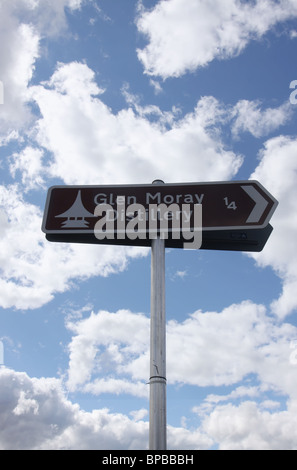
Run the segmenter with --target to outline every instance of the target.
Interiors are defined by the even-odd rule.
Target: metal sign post
[[[151,320],[150,343],[150,411],[149,434],[149,446],[150,450],[166,450],[167,445],[166,418],[166,326],[165,303],[165,241],[159,238],[152,241],[151,256]]]
[[[149,431],[149,450],[166,450],[167,446],[167,428],[166,405],[166,325],[165,302],[165,240],[159,237],[152,240],[151,249],[151,299],[150,362],[150,408]],[[162,180],[157,180],[152,184],[164,184]]]

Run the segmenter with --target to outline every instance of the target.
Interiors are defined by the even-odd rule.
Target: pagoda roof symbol
[[[86,218],[95,217],[93,213],[89,212],[84,206],[82,202],[81,194],[81,190],[79,190],[76,199],[73,204],[68,210],[61,214],[54,217],[57,218],[64,218],[68,219],[61,224],[62,227],[71,228],[83,228],[89,226],[89,222],[84,219]]]

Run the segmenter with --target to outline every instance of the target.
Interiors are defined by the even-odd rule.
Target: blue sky
[[[253,254],[221,251],[166,250],[166,276],[168,449],[295,449],[297,440],[296,412],[297,402],[296,241],[297,153],[296,106],[290,85],[297,77],[297,0],[212,0],[53,0],[2,0],[0,6],[0,78],[4,91],[4,102],[0,106],[0,340],[5,354],[0,369],[0,423],[0,449],[146,449],[148,445],[148,407],[150,288],[150,250],[142,248],[55,244],[47,241],[40,227],[48,188],[54,185],[149,184],[158,177],[168,183],[257,179],[280,203],[271,221],[274,230],[262,253]]]

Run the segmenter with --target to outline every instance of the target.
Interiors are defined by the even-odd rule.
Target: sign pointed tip
[[[246,224],[259,224],[268,206],[270,207],[269,213],[266,219],[266,226],[269,221],[272,215],[278,204],[277,200],[257,181],[251,181],[252,184],[241,185],[241,187],[249,197],[253,200],[255,204],[246,221]]]
[[[268,202],[259,192],[255,187],[250,185],[245,185],[247,186],[242,186],[242,189],[250,196],[252,200],[256,203],[246,222],[247,224],[250,223],[258,223],[264,212],[268,204]]]

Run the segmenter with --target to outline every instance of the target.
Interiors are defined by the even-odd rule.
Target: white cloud
[[[174,427],[169,425],[167,428],[168,449],[186,449],[205,450],[210,448],[213,444],[213,440],[203,430],[199,429],[187,429],[183,427]]]
[[[97,314],[92,313],[90,317],[76,322],[68,322],[68,328],[75,333],[69,346],[70,358],[67,385],[72,390],[84,386],[87,391],[92,391],[96,394],[103,393],[108,389],[113,392],[130,393],[140,396],[146,396],[146,386],[138,381],[133,384],[128,382],[127,377],[131,378],[131,365],[140,356],[147,353],[149,341],[149,319],[141,314],[134,314],[124,309],[116,313],[101,311]],[[104,377],[100,379],[90,380],[94,371]],[[141,379],[148,379],[144,370],[140,371]],[[115,369],[117,373],[117,381],[112,377]],[[90,385],[85,386],[86,382]]]
[[[138,421],[144,418],[148,415],[148,410],[146,409],[141,409],[139,410],[130,412],[130,414],[133,418],[134,421]]]
[[[53,176],[61,178],[68,184],[133,183],[149,183],[158,177],[167,182],[186,180],[193,181],[193,175],[197,174],[203,180],[228,179],[235,175],[242,162],[241,157],[226,149],[219,135],[214,133],[214,126],[218,118],[217,106],[208,99],[202,99],[193,112],[178,120],[174,110],[170,113],[163,113],[157,106],[142,108],[126,90],[126,97],[130,99],[130,107],[115,114],[96,95],[103,92],[94,84],[94,73],[84,64],[60,64],[48,84],[32,88],[32,96],[38,105],[42,115],[36,126],[36,138],[39,144],[52,153],[53,161],[49,169]]]
[[[265,307],[246,301],[240,304],[232,305],[221,312],[196,312],[182,323],[170,321],[167,328],[167,366],[169,383],[181,383],[202,386],[214,386],[229,385],[237,383],[250,374],[256,374],[261,382],[274,389],[278,389],[284,394],[295,396],[295,380],[292,376],[292,364],[290,364],[290,342],[296,335],[296,329],[291,325],[274,323],[266,314]],[[279,366],[279,376],[275,375],[275,363]]]
[[[30,190],[44,185],[44,180],[43,173],[44,173],[42,161],[43,157],[43,152],[41,149],[29,147],[25,147],[24,150],[19,153],[14,153],[11,158],[10,171],[13,177],[15,178],[18,171],[20,171],[22,176],[22,184],[26,192]]]
[[[25,103],[28,101],[27,92],[27,87],[33,75],[34,69],[34,64],[39,54],[38,50],[39,46],[39,38],[32,25],[23,24],[19,24],[15,19],[0,15],[0,42],[5,45],[4,51],[1,55],[0,60],[0,76],[3,83],[4,91],[4,103],[1,107],[0,112],[1,134],[10,133],[12,126],[22,126],[30,117],[30,113]]]
[[[135,397],[148,398],[149,390],[148,385],[143,382],[137,382],[133,383],[129,380],[118,379],[110,377],[106,379],[96,379],[90,383],[87,383],[82,389],[84,393],[90,393],[93,395],[99,395],[103,394],[110,393],[114,395],[122,395],[127,394],[135,396]]]
[[[290,363],[291,342],[296,336],[296,328],[288,324],[280,324],[267,315],[264,307],[248,302],[228,307],[221,312],[196,312],[181,323],[170,321],[167,327],[167,378],[169,387],[182,384],[203,386],[234,385],[235,389],[226,395],[209,395],[203,403],[198,403],[193,409],[193,414],[199,414],[201,425],[195,429],[188,429],[185,420],[182,428],[168,426],[168,438],[169,448],[209,448],[216,444],[221,448],[271,448],[295,448],[296,384],[295,366]],[[0,430],[0,448],[61,449],[137,449],[146,448],[148,443],[148,423],[142,419],[148,414],[144,409],[131,411],[130,417],[104,409],[85,412],[67,399],[60,380],[48,378],[38,379],[3,368],[0,371],[0,402],[6,402],[5,408],[0,408],[0,420],[6,423],[5,429]],[[148,356],[149,320],[146,316],[122,310],[114,314],[102,311],[80,320],[69,320],[68,327],[73,334],[69,347],[70,358],[68,376],[68,384],[71,390],[94,394],[106,393],[129,394],[143,398],[149,371]],[[271,397],[288,396],[287,410],[278,410],[279,402]],[[254,375],[259,383],[252,386],[247,378]],[[238,385],[244,377],[243,385]],[[234,404],[239,399],[241,404]]]
[[[32,412],[34,415],[38,415],[39,407],[38,402],[34,399],[28,398],[26,397],[26,393],[22,390],[20,393],[17,405],[12,411],[15,415],[20,416],[26,414],[28,414]]]
[[[0,447],[2,450],[7,449],[25,449],[36,448],[44,443],[47,439],[52,438],[58,433],[61,433],[65,427],[73,423],[73,415],[77,407],[71,404],[64,399],[62,388],[58,380],[54,379],[31,379],[24,373],[18,373],[2,367],[0,370],[0,379],[1,385],[0,389],[1,403],[5,403],[5,407],[1,406],[1,422],[6,424],[0,429]]]
[[[240,381],[250,374],[256,374],[261,382],[272,389],[291,396],[295,396],[296,382],[292,375],[293,365],[290,361],[290,343],[296,338],[297,332],[296,328],[287,324],[279,325],[270,319],[263,306],[247,301],[229,307],[221,312],[196,312],[183,322],[170,321],[167,326],[167,376],[168,384],[187,384],[201,386],[212,386],[231,385]],[[77,322],[70,322],[67,327],[75,333],[69,346],[70,356],[68,375],[68,385],[72,391],[78,389],[97,394],[103,393],[107,390],[114,393],[129,393],[136,396],[146,396],[145,387],[149,374],[149,319],[141,314],[134,314],[128,311],[123,310],[115,313],[101,311]],[[279,368],[279,375],[274,375],[276,362]],[[133,330],[129,327],[133,324]]]
[[[3,83],[4,89],[4,103],[0,109],[0,121],[2,138],[14,128],[20,128],[31,123],[33,118],[27,105],[29,100],[28,87],[33,76],[36,62],[40,56],[40,43],[42,38],[59,34],[66,29],[66,24],[65,8],[72,10],[79,8],[82,2],[81,0],[54,0],[50,2],[45,2],[41,0],[2,0],[0,6],[0,41],[1,45],[0,68],[0,79]]]
[[[77,98],[77,100],[84,100],[89,101],[90,97],[104,93],[104,90],[99,88],[95,82],[95,74],[91,69],[83,64],[76,62],[66,64],[58,63],[56,71],[48,82],[43,82],[44,85],[54,89],[61,94],[69,94],[69,95]]]
[[[146,73],[150,75],[158,75],[165,79],[169,77],[178,77],[189,71],[193,71],[199,67],[203,67],[216,58],[221,59],[232,57],[240,53],[251,40],[258,40],[270,29],[279,22],[295,18],[297,14],[297,8],[295,0],[282,0],[277,2],[273,0],[257,0],[253,2],[243,2],[235,0],[215,0],[206,2],[202,0],[163,0],[158,2],[154,8],[147,10],[140,8],[137,23],[138,30],[148,38],[148,45],[143,49],[138,51],[138,56],[144,66]]]
[[[53,157],[48,166],[42,169],[47,176],[59,177],[67,184],[100,184],[149,183],[158,177],[168,182],[195,181],[195,174],[199,175],[199,181],[227,180],[235,177],[244,159],[224,146],[222,125],[230,124],[233,134],[237,138],[243,132],[249,132],[256,137],[266,135],[285,123],[291,116],[290,109],[286,103],[277,108],[261,109],[259,102],[240,101],[230,108],[212,97],[202,97],[192,112],[180,118],[178,109],[164,112],[156,106],[141,106],[139,98],[130,92],[127,84],[122,91],[129,107],[116,114],[104,104],[104,91],[95,82],[95,74],[86,64],[76,63],[58,64],[57,68],[50,80],[42,85],[31,88],[31,97],[39,106],[42,118],[38,120],[32,135],[39,145],[51,153]]]
[[[219,442],[219,450],[296,450],[296,440],[297,436],[296,429],[296,402],[290,404],[288,410],[274,413],[260,410],[255,402],[248,401],[241,403],[238,407],[230,404],[219,406],[203,421],[203,430],[217,442]]]
[[[59,380],[50,378],[30,378],[26,373],[19,373],[2,367],[0,371],[0,402],[5,403],[5,407],[0,407],[0,418],[5,427],[1,426],[0,433],[0,449],[4,450],[33,449],[73,449],[77,450],[84,449],[110,449],[121,448],[125,449],[134,448],[145,448],[148,431],[148,423],[141,421],[134,421],[123,415],[110,413],[107,409],[95,410],[91,413],[85,412],[66,398],[66,394]]]
[[[40,209],[24,200],[21,186],[15,185],[6,187],[0,185],[0,218],[2,222],[0,230],[0,268],[1,272],[0,287],[1,293],[0,306],[4,308],[14,307],[19,309],[36,308],[49,302],[57,292],[63,292],[71,288],[74,279],[85,279],[97,275],[106,276],[115,272],[122,271],[127,265],[129,258],[146,255],[147,250],[139,248],[117,247],[83,245],[55,244],[47,242],[44,235],[41,231],[42,214]]]
[[[164,112],[156,106],[141,106],[140,99],[132,95],[126,85],[122,90],[129,106],[115,115],[104,103],[104,90],[95,83],[95,73],[85,64],[74,62],[68,64],[58,63],[56,70],[50,79],[39,86],[28,88],[28,79],[24,85],[26,92],[26,100],[34,100],[38,105],[42,115],[30,132],[31,143],[20,152],[14,154],[10,161],[10,169],[13,176],[20,170],[24,184],[28,190],[42,184],[45,177],[58,177],[64,180],[66,184],[83,184],[149,182],[158,177],[168,182],[193,181],[193,175],[199,174],[199,180],[228,180],[235,176],[243,161],[241,157],[225,147],[220,127],[226,123],[230,124],[234,136],[238,137],[241,132],[249,131],[256,137],[264,135],[284,124],[291,115],[287,103],[275,109],[261,110],[259,102],[240,101],[233,107],[226,106],[212,97],[202,97],[192,112],[180,118],[180,110],[174,109]],[[17,132],[10,132],[8,137],[1,140],[4,144],[15,138],[21,139]],[[45,149],[53,155],[46,167],[42,158]],[[41,147],[36,149],[36,143]]]
[[[251,177],[260,181],[279,201],[279,205],[271,221],[274,229],[268,244],[263,252],[257,255],[253,255],[257,262],[261,266],[271,266],[281,278],[283,282],[283,291],[279,298],[272,303],[272,310],[278,317],[283,318],[293,312],[297,307],[296,295],[297,281],[296,235],[297,219],[296,215],[297,181],[296,176],[297,162],[296,158],[297,146],[297,142],[296,138],[287,136],[278,136],[266,142],[263,149],[260,154],[261,161]]]
[[[0,407],[0,421],[6,424],[0,428],[0,450],[72,450],[113,449],[134,450],[148,448],[148,422],[142,419],[147,416],[147,409],[135,410],[130,413],[132,418],[120,413],[112,413],[107,409],[99,409],[88,412],[81,410],[78,405],[72,403],[68,400],[60,380],[49,378],[31,378],[26,374],[0,367],[0,402],[6,405]],[[168,449],[177,448],[189,449],[206,448],[213,442],[200,430],[190,431],[186,429],[168,426]]]
[[[187,270],[180,271],[180,270],[176,272],[174,276],[174,278],[184,279],[187,275],[188,275]]]
[[[52,0],[49,2],[42,0],[14,0],[13,3],[9,0],[2,0],[1,5],[1,17],[5,20],[18,20],[25,24],[32,24],[37,31],[43,36],[54,35],[60,35],[67,27],[67,22],[65,12],[65,10],[72,11],[79,9],[87,0]]]
[[[161,85],[158,81],[151,79],[150,80],[150,85],[154,88],[154,92],[156,96],[157,95],[163,92],[162,86]]]
[[[87,413],[68,399],[60,380],[51,378],[32,378],[25,374],[2,367],[0,371],[0,402],[6,404],[0,408],[0,419],[5,425],[0,428],[0,450],[41,450],[52,449],[59,450],[124,449],[148,449],[148,422],[143,419],[147,417],[147,410],[143,409],[131,411],[130,418],[124,414],[112,413],[107,409],[98,409]],[[201,417],[201,426],[195,429],[168,426],[168,449],[207,449],[217,444],[220,449],[296,449],[296,401],[290,399],[286,410],[277,411],[275,404],[269,403],[269,410],[253,401],[245,401],[237,405],[230,403],[223,404],[215,403],[212,410]],[[193,409],[194,414],[200,411]],[[243,391],[237,395],[243,396]]]
[[[260,103],[255,101],[241,100],[233,108],[231,114],[233,115],[234,121],[232,124],[232,132],[235,137],[238,137],[239,133],[245,132],[249,132],[256,138],[264,136],[270,133],[286,123],[292,118],[293,108],[289,102],[287,102],[277,108],[268,108],[262,111],[260,107]]]

